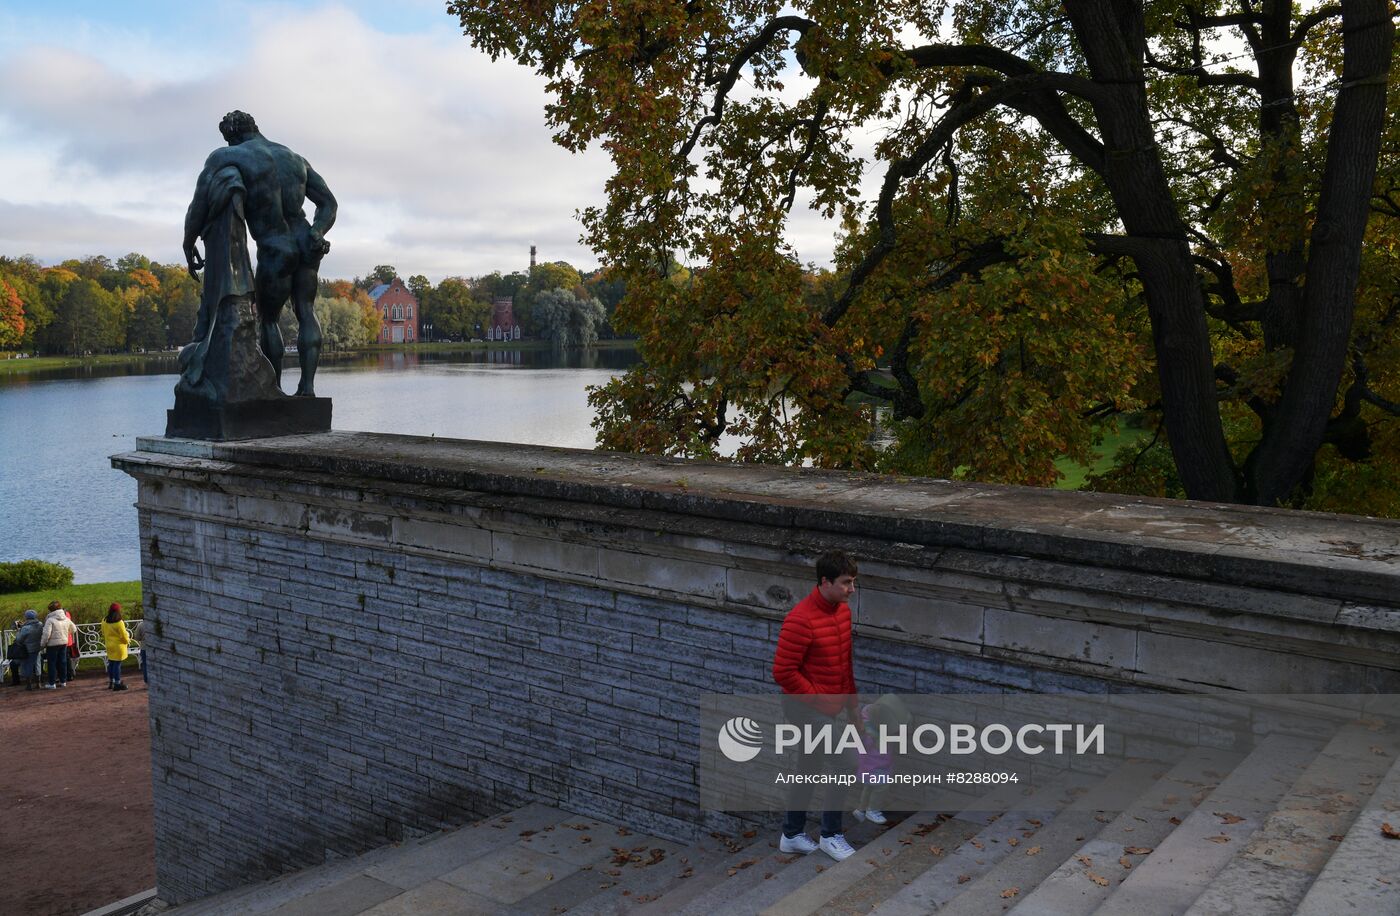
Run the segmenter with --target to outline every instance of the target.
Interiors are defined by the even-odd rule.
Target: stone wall
[[[860,558],[855,674],[863,692],[1202,690],[1400,693],[1399,524],[1368,519],[834,473],[715,465],[526,446],[334,432],[317,436],[223,444],[145,438],[113,463],[137,478],[150,668],[158,879],[162,898],[183,901],[534,799],[679,839],[735,823],[695,807],[698,694],[769,692],[772,651],[782,613],[811,588],[811,558],[834,546]]]

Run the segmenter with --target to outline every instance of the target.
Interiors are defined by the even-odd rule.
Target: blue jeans
[[[812,783],[800,782],[789,786],[785,801],[788,808],[783,824],[783,835],[790,837],[805,832],[808,808],[816,788]],[[821,836],[826,837],[842,834],[846,790],[838,785],[829,783],[824,786],[824,800],[828,809],[821,812]],[[815,727],[832,726],[838,737],[844,723],[813,709],[790,696],[783,696],[782,703],[784,715],[788,723]],[[853,773],[854,769],[848,754],[828,757],[819,754],[801,758],[798,768],[802,773]]]
[[[122,662],[118,660],[109,660],[107,662],[107,672],[110,680],[115,683],[121,683],[121,676]]]
[[[67,660],[68,650],[66,645],[45,647],[47,670],[47,684],[51,685],[55,684],[56,677],[58,683],[66,683],[68,679],[67,672]]]

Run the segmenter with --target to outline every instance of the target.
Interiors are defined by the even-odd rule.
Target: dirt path
[[[63,689],[30,691],[0,684],[0,806],[4,825],[0,832],[0,861],[4,877],[0,895],[0,910],[11,916],[73,916],[155,886],[152,795],[146,689],[138,672],[125,674],[128,691],[110,692],[104,672],[90,670]]]

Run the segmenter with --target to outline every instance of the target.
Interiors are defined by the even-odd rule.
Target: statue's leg
[[[260,258],[256,279],[256,293],[259,322],[259,337],[261,350],[273,366],[278,385],[280,388],[285,345],[278,320],[289,293],[290,283],[285,279],[276,277],[270,269],[265,272]]]
[[[314,397],[314,380],[322,344],[322,331],[314,311],[314,302],[318,286],[316,268],[302,267],[297,270],[292,279],[292,300],[299,324],[298,343],[298,354],[301,371],[301,376],[296,395]]]

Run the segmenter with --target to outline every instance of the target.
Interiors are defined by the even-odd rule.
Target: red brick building
[[[494,299],[492,306],[492,314],[486,329],[486,339],[496,341],[521,339],[521,329],[513,315],[513,297]]]
[[[399,278],[395,277],[390,283],[378,285],[371,290],[369,295],[381,313],[381,330],[378,343],[394,343],[417,342],[420,338],[420,318],[418,301]]]

